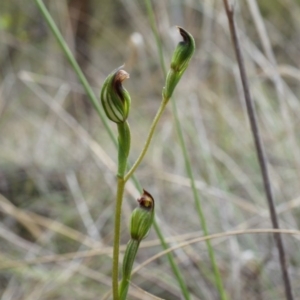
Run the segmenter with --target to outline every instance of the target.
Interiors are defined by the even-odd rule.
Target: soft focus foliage
[[[111,288],[111,253],[117,152],[87,98],[73,71],[50,32],[33,1],[1,0],[0,21],[0,234],[0,294],[3,299],[100,299]],[[152,0],[166,63],[170,65],[172,54],[181,37],[174,25],[185,27],[195,38],[196,52],[174,93],[188,149],[210,232],[223,232],[236,229],[270,228],[270,222],[252,138],[247,120],[239,75],[222,2],[214,0],[166,1]],[[300,2],[295,0],[281,0],[265,1],[235,1],[236,17],[252,93],[257,109],[281,226],[288,229],[299,229],[300,137],[299,132],[300,98],[300,65],[299,54]],[[124,63],[131,79],[123,83],[131,96],[130,124],[132,135],[130,162],[134,161],[142,148],[147,131],[159,105],[165,80],[160,66],[158,53],[143,1],[131,0],[114,1],[44,0],[97,95],[110,71]],[[159,224],[171,246],[202,234],[174,125],[171,109],[167,107],[146,157],[136,172],[143,187],[153,195]],[[256,234],[212,240],[216,257],[230,300],[260,299],[269,300],[283,299],[284,291],[272,235]],[[217,299],[205,243],[201,242],[175,251],[176,261],[195,299]],[[162,257],[142,268],[132,279],[128,299],[153,299],[144,294],[142,289],[164,299],[180,299],[179,290],[166,258]],[[300,250],[298,238],[284,235],[295,298],[299,300]],[[122,245],[129,240],[129,219],[140,193],[129,183],[125,192]],[[151,230],[146,241],[141,243],[136,262],[140,263],[161,251],[156,235]]]

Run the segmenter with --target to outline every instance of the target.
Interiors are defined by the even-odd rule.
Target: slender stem
[[[125,177],[125,182],[130,178],[143,159],[148,149],[154,133],[156,127],[164,111],[169,99],[164,98],[161,102],[160,106],[152,123],[143,149],[136,161],[129,171],[127,173]],[[172,269],[175,275],[180,286],[182,292],[186,300],[190,300],[190,295],[179,268],[177,266],[173,256],[169,253],[167,256]],[[164,239],[163,235],[157,222],[155,218],[153,221],[153,226],[160,241],[163,248],[167,250],[168,246]],[[125,285],[125,282],[121,285],[121,286]]]
[[[118,128],[118,174],[116,202],[115,213],[114,235],[113,256],[112,283],[113,297],[114,300],[119,300],[118,284],[119,280],[119,256],[120,236],[121,216],[122,210],[122,206],[124,190],[126,182],[124,179],[124,175],[126,171],[127,162],[127,158],[129,153],[130,147],[130,131],[129,126],[127,121],[122,123],[117,124]]]
[[[162,115],[167,104],[169,99],[163,99],[155,117],[150,128],[144,147],[138,158],[132,167],[128,172],[125,177],[125,182],[130,178],[137,168],[145,155],[147,151],[153,136],[156,127]],[[177,265],[173,257],[173,255],[169,255],[170,253],[167,256],[172,269],[176,277],[181,288],[181,290],[186,300],[190,300],[190,296],[187,288],[183,278]],[[162,232],[155,218],[153,221],[153,226],[160,240],[163,249],[167,249],[168,246],[164,239]],[[138,189],[142,189],[137,181]],[[126,285],[124,281],[120,286]]]
[[[240,46],[234,18],[234,12],[233,8],[230,8],[227,0],[223,0],[228,19],[231,36],[237,60],[240,72],[240,75],[242,82],[247,110],[258,159],[261,171],[264,187],[273,228],[276,229],[280,229],[277,214],[275,209],[273,193],[269,176],[264,147],[261,138],[260,130],[259,130],[256,113],[253,100],[250,94],[248,79]],[[274,238],[276,242],[278,250],[281,269],[283,279],[285,288],[286,298],[289,300],[294,300],[289,276],[287,268],[287,264],[284,246],[281,234],[274,234]]]
[[[143,148],[139,156],[136,161],[131,168],[127,173],[125,176],[125,182],[130,178],[137,168],[143,159],[147,151],[153,136],[154,132],[159,121],[163,113],[168,101],[168,99],[164,99],[161,103],[160,106],[152,123],[146,140]]]
[[[176,103],[174,99],[175,98],[171,98],[172,108],[173,113],[175,122],[176,129],[179,139],[180,144],[184,157],[186,168],[186,170],[191,181],[191,185],[195,201],[197,211],[204,234],[207,235],[209,234],[207,228],[205,216],[202,209],[198,192],[196,186],[190,161],[184,139],[180,122],[177,111]],[[209,240],[206,243],[214,273],[215,283],[220,295],[221,300],[226,300],[226,294],[223,285],[222,280],[215,258],[214,251]],[[150,19],[151,26],[155,36],[161,64],[161,67],[165,77],[167,73],[163,58],[162,44],[159,38],[152,7],[150,0],[146,0],[147,11]],[[173,270],[177,277],[176,268]]]
[[[125,123],[121,123],[117,124],[118,128],[118,176],[124,178],[127,166],[127,159],[129,154],[131,141],[131,137],[129,125],[127,121],[123,122]],[[124,181],[126,182],[125,178]]]
[[[151,0],[145,0],[147,9],[147,11],[152,29],[155,36],[157,46],[159,54],[160,60],[160,62],[163,72],[165,78],[167,73],[163,57],[162,45],[161,44],[157,29],[153,11],[151,3]],[[185,282],[175,261],[173,254],[169,253],[167,254],[168,260],[169,262],[173,272],[180,286],[182,292],[185,298],[185,300],[189,300],[190,298],[190,294],[188,290]],[[164,239],[162,232],[155,218],[153,224],[153,225],[156,232],[160,240],[162,246],[165,251],[168,247],[168,246]]]
[[[65,55],[69,61],[73,69],[77,75],[87,94],[89,100],[96,110],[105,127],[105,128],[116,147],[117,145],[117,140],[107,122],[106,117],[102,111],[98,103],[97,98],[94,93],[91,87],[87,81],[68,46],[58,29],[53,19],[49,13],[42,0],[35,0],[36,3],[52,32],[62,49]],[[163,248],[166,249],[167,247],[165,241],[164,243],[164,238],[158,226],[156,226],[155,229],[160,239]],[[142,192],[142,187],[137,179],[133,174],[132,178],[138,190]],[[173,260],[173,271],[174,269],[174,265],[177,267],[171,253],[168,256],[169,260]],[[153,224],[157,224],[155,219]],[[115,271],[115,274],[118,274],[118,271]]]
[[[125,177],[125,182],[130,178],[136,169],[139,165],[145,155],[147,151],[153,136],[156,127],[162,115],[167,104],[169,99],[163,99],[155,117],[150,128],[144,147],[138,158],[132,167],[128,172]],[[190,300],[190,296],[188,290],[178,267],[172,255],[167,255],[168,259],[169,262],[176,277],[181,288],[181,290],[186,300]],[[163,235],[157,222],[154,218],[153,225],[153,226],[157,234],[164,249],[168,249],[168,246],[164,239]]]
[[[184,280],[181,274],[180,270],[177,265],[174,259],[173,255],[168,255],[171,252],[167,253],[167,256],[169,263],[176,277],[179,284],[184,297],[186,300],[190,300],[190,294],[188,290]],[[157,222],[155,221],[153,224],[155,230],[159,238],[165,252],[169,248],[168,244],[165,241],[159,226]]]
[[[34,0],[36,3],[47,23],[49,27],[56,39],[73,69],[77,75],[82,85],[86,92],[91,103],[97,112],[104,125],[105,128],[115,145],[117,145],[117,141],[111,128],[108,123],[107,118],[105,114],[101,108],[97,98],[94,93],[91,87],[82,71],[75,58],[58,28],[42,0]]]
[[[41,0],[34,0],[48,24],[53,34],[56,38],[64,53],[68,59],[73,69],[77,75],[87,94],[89,100],[96,110],[105,127],[105,128],[116,147],[117,145],[117,140],[108,124],[106,118],[97,101],[97,98],[76,61],[72,53],[68,47],[52,18],[47,9]],[[167,249],[168,247],[165,241],[162,233],[154,218],[154,227],[157,234],[160,240],[161,244],[164,249]],[[179,269],[174,259],[173,255],[170,253],[166,256],[168,256],[169,261],[173,261],[172,262],[171,266],[174,273],[179,273]],[[141,192],[142,190],[140,183],[134,175],[131,176],[138,190]],[[187,289],[183,281],[183,279],[176,276],[180,286],[185,286],[186,292],[182,292],[188,295]],[[191,299],[186,296],[185,299]],[[162,58],[162,54],[160,57]]]
[[[209,234],[204,213],[202,207],[198,191],[196,187],[195,181],[187,149],[185,143],[182,130],[180,123],[176,106],[175,101],[171,101],[172,103],[172,108],[175,121],[176,130],[178,135],[184,158],[185,162],[186,170],[190,179],[196,208],[202,229],[205,236],[208,236]],[[220,299],[225,300],[227,299],[222,280],[216,261],[213,248],[211,244],[210,240],[206,240],[206,243],[211,263],[213,268],[215,283],[220,295]]]
[[[152,0],[145,0],[147,12],[152,30],[155,37],[156,43],[158,47],[158,52],[160,60],[160,64],[162,68],[164,76],[165,77],[166,77],[167,71],[165,65],[163,54],[163,51],[159,36],[156,24],[156,22],[152,6],[151,1]]]
[[[120,236],[121,214],[122,207],[122,203],[124,191],[125,183],[124,178],[120,177],[118,177],[117,188],[116,203],[115,210],[114,231],[114,235],[113,256],[112,283],[113,297],[114,300],[119,300],[118,288],[119,274],[119,258]]]

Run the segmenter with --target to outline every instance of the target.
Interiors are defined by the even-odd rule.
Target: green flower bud
[[[139,204],[139,205],[133,212],[131,216],[131,229],[130,227],[131,238],[134,240],[140,241],[146,237],[150,229],[153,222],[154,216],[154,200],[153,198],[147,191],[143,190],[143,193],[141,197],[137,200]]]
[[[105,112],[108,118],[112,121],[116,123],[120,123],[125,122],[127,118],[129,113],[131,100],[129,94],[125,88],[123,88],[122,83],[124,80],[129,78],[129,74],[120,67],[111,73],[106,79],[103,85],[101,92],[101,101]]]
[[[174,90],[181,77],[188,66],[190,60],[195,50],[195,42],[193,36],[182,28],[178,27],[180,33],[183,39],[177,46],[173,54],[171,62],[170,69],[167,75],[166,81],[166,85],[164,89],[164,96],[167,100],[171,97]]]

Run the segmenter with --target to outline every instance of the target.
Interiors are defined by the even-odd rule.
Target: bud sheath
[[[124,256],[122,269],[123,273],[122,281],[121,281],[119,289],[119,295],[121,300],[125,300],[128,291],[130,278],[131,278],[131,273],[134,261],[140,244],[140,242],[132,239],[128,242]]]
[[[174,90],[181,77],[188,66],[190,60],[195,50],[195,42],[193,36],[182,28],[178,27],[180,33],[183,39],[177,46],[173,54],[171,62],[170,69],[167,75],[165,88],[164,89],[164,96],[167,100],[171,97]]]

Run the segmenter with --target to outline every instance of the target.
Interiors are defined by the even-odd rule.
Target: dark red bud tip
[[[183,40],[184,43],[189,42],[189,36],[187,32],[181,27],[177,26],[178,29],[181,36],[182,36]]]
[[[138,202],[140,207],[145,209],[148,210],[152,210],[154,207],[154,200],[151,194],[145,190],[143,188],[143,193],[139,199],[137,199]]]
[[[122,82],[130,77],[128,73],[122,69],[121,69],[116,72],[116,73],[113,80],[113,85],[116,92],[120,98],[121,101],[124,101],[124,90],[122,84]]]
[[[120,69],[120,71],[119,69],[115,75],[114,80],[116,82],[121,82],[121,84],[124,80],[129,78],[130,77],[128,73],[122,69]]]

